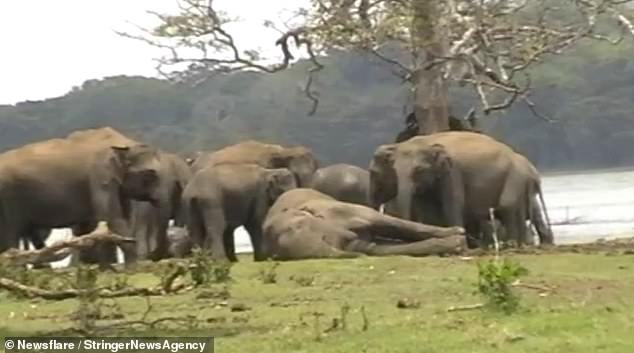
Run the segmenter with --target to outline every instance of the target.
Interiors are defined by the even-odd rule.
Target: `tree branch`
[[[135,239],[120,236],[111,232],[104,222],[100,222],[96,230],[90,234],[68,240],[58,241],[50,246],[35,250],[21,250],[13,248],[6,251],[0,254],[0,262],[6,261],[13,265],[38,264],[58,261],[65,258],[71,254],[74,249],[89,248],[100,242],[106,242],[118,244],[137,242]]]
[[[416,82],[415,73],[433,69],[441,70],[444,80],[470,84],[485,114],[495,110],[505,109],[519,100],[524,101],[534,114],[538,115],[530,101],[525,98],[531,88],[529,79],[524,83],[521,78],[536,64],[553,55],[560,55],[582,40],[596,40],[619,44],[627,34],[634,35],[634,25],[629,16],[631,12],[626,6],[634,4],[634,0],[574,0],[569,7],[547,0],[535,1],[521,0],[465,1],[447,0],[447,6],[438,6],[433,18],[422,19],[431,21],[430,26],[443,26],[437,33],[445,33],[449,43],[443,53],[434,52],[434,56],[420,55],[432,48],[434,40],[426,38],[415,30],[413,22],[419,23],[421,19],[412,18],[418,2],[413,0],[312,0],[312,8],[307,15],[305,24],[282,34],[275,44],[280,47],[281,60],[268,66],[254,52],[240,50],[235,39],[224,27],[229,20],[215,10],[211,0],[178,0],[181,7],[178,15],[156,15],[163,23],[153,31],[147,31],[145,36],[127,36],[167,50],[171,55],[161,60],[160,65],[186,64],[188,73],[216,71],[226,72],[251,69],[271,73],[286,69],[299,55],[290,50],[288,39],[294,39],[297,49],[307,55],[311,65],[303,92],[312,101],[311,114],[317,109],[318,97],[311,87],[314,82],[314,74],[322,69],[317,57],[330,49],[361,49],[395,67],[401,78],[411,83]],[[385,45],[397,45],[406,53],[411,54],[411,64],[406,64],[381,52],[379,48]],[[616,27],[621,31],[616,35],[608,33]],[[598,32],[606,27],[608,34]],[[462,70],[455,70],[457,64],[461,64]],[[492,103],[492,97],[498,97],[497,102]],[[200,55],[190,55],[197,51]]]

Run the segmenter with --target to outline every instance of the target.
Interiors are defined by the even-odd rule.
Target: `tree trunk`
[[[414,2],[414,13],[413,30],[416,40],[416,46],[424,55],[423,66],[416,71],[414,79],[414,86],[415,98],[414,109],[419,128],[419,134],[424,135],[449,130],[449,108],[448,85],[442,74],[442,65],[433,65],[429,69],[425,69],[426,64],[439,57],[443,56],[447,49],[446,38],[441,13],[442,1],[434,0],[418,0]]]

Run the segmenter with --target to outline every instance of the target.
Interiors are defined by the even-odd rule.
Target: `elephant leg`
[[[42,229],[32,228],[28,233],[27,239],[31,242],[34,248],[39,250],[46,246],[45,242],[49,235],[50,235],[51,231],[50,229]]]
[[[124,257],[124,266],[128,269],[132,268],[134,264],[136,264],[139,258],[146,258],[148,245],[147,239],[149,230],[145,227],[139,225],[138,219],[135,219],[133,223],[132,230],[132,237],[137,241],[134,243],[129,243],[121,244],[120,247],[123,253]]]
[[[29,239],[31,244],[37,250],[41,249],[45,247],[45,241],[52,230],[48,229],[36,228],[31,228],[26,234],[25,232],[26,237],[22,237],[22,242],[23,240],[25,246],[25,250],[29,250]],[[51,268],[51,263],[39,263],[33,265],[33,268]]]
[[[465,221],[465,229],[467,246],[472,249],[474,248],[481,247],[485,245],[485,239],[484,235],[482,231],[482,227],[481,223],[486,221],[481,220],[474,217],[468,217]]]
[[[117,263],[117,245],[110,243],[98,243],[90,248],[81,249],[71,257],[71,264],[76,265],[80,262],[83,263],[93,264],[98,263],[101,270],[114,270],[111,264]],[[71,228],[73,236],[80,236],[94,232],[99,224],[95,221],[85,221],[72,226]],[[113,229],[109,226],[109,230],[116,231]]]
[[[254,257],[254,261],[263,261],[264,259],[262,253],[262,224],[252,224],[256,222],[252,222],[252,223],[245,226],[246,229],[249,234],[253,250]]]
[[[323,258],[341,259],[348,258],[354,258],[362,256],[367,252],[367,248],[371,245],[368,241],[360,240],[358,235],[356,233],[344,228],[340,228],[336,226],[320,222],[319,234],[322,234],[320,246],[312,249],[315,251],[316,257]]]
[[[99,266],[102,270],[104,269],[111,270],[113,269],[112,264],[116,264],[118,262],[117,255],[117,245],[110,243],[103,243],[98,246]]]
[[[0,242],[0,253],[11,248],[19,249],[21,238],[22,233],[20,228],[22,228],[18,226],[19,223],[18,218],[13,216],[12,212],[10,213],[5,210],[0,209],[0,228],[2,240]],[[4,214],[1,212],[4,211]]]
[[[500,217],[500,221],[506,232],[506,236],[511,240],[514,240],[518,247],[525,243],[527,230],[526,223],[526,214],[522,212],[517,209],[505,209],[499,211]]]
[[[154,225],[150,227],[151,231],[148,235],[149,239],[149,243],[153,245],[150,249],[148,256],[149,259],[153,261],[158,261],[167,258],[169,255],[169,243],[167,237],[167,232],[169,223],[169,219],[158,219]]]
[[[369,249],[366,254],[374,256],[402,255],[411,256],[451,255],[462,253],[467,247],[464,236],[448,236],[450,237],[438,238],[434,238],[405,244],[391,245],[377,245]]]
[[[193,247],[203,248],[204,244],[205,234],[205,230],[204,221],[202,215],[198,206],[194,204],[194,207],[190,208],[188,212],[187,223],[187,230],[190,237],[192,241]]]
[[[339,203],[328,209],[325,219],[331,220],[344,228],[355,232],[387,237],[394,238],[405,241],[416,241],[425,240],[430,238],[445,237],[462,234],[464,230],[459,227],[453,227],[447,228],[422,224],[382,214],[377,211],[367,207],[343,203]]]
[[[235,243],[235,239],[234,234],[236,227],[231,226],[227,226],[224,231],[223,236],[223,246],[227,255],[228,260],[232,262],[237,262],[238,260],[236,254]]]
[[[203,210],[203,217],[206,235],[203,244],[203,248],[211,251],[211,255],[214,260],[228,260],[228,259],[224,234],[227,227],[227,223],[222,208],[214,206],[210,206]]]
[[[155,217],[152,229],[154,231],[150,235],[155,246],[152,250],[151,258],[154,262],[168,257],[169,244],[167,234],[170,222],[170,216],[171,214],[169,205],[163,205],[157,210],[153,208],[153,213]]]

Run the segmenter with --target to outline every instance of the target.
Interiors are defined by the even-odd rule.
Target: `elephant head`
[[[369,195],[369,204],[373,209],[378,210],[381,205],[393,199],[397,196],[397,179],[393,166],[394,162],[393,155],[397,145],[394,144],[380,146],[376,151],[369,167],[370,176]]]
[[[376,151],[371,168],[371,186],[374,202],[385,201],[396,197],[399,216],[408,220],[413,220],[412,209],[414,196],[420,196],[426,199],[432,197],[440,202],[439,206],[444,217],[444,223],[451,225],[462,225],[460,221],[456,221],[455,200],[455,189],[458,175],[453,162],[443,145],[437,144],[422,144],[410,139],[410,142],[382,146]]]
[[[274,169],[268,170],[266,177],[266,194],[269,207],[285,192],[298,187],[295,176],[288,169],[284,168]]]
[[[273,168],[285,168],[291,171],[295,177],[298,187],[308,187],[311,183],[314,174],[318,168],[318,161],[310,149],[302,146],[292,147],[284,148],[273,155],[272,160]]]
[[[115,172],[115,179],[120,183],[122,194],[128,198],[143,201],[147,201],[156,206],[159,198],[159,188],[160,182],[159,178],[160,162],[160,158],[158,150],[145,144],[137,144],[130,146],[111,146],[113,153],[111,160],[111,164]]]

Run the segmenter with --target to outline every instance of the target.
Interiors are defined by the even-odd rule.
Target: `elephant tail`
[[[541,187],[542,186],[538,184],[538,189],[537,189],[542,207],[546,223],[547,228],[550,235],[552,238],[552,230],[550,218],[548,214],[546,204],[544,200],[543,193]]]
[[[548,213],[541,186],[541,182],[536,182],[536,191],[538,195],[541,206],[541,211],[543,213],[545,220],[546,231],[547,233],[544,239],[540,239],[540,244],[545,240],[546,243],[551,244],[554,242],[553,235],[550,218]]]

